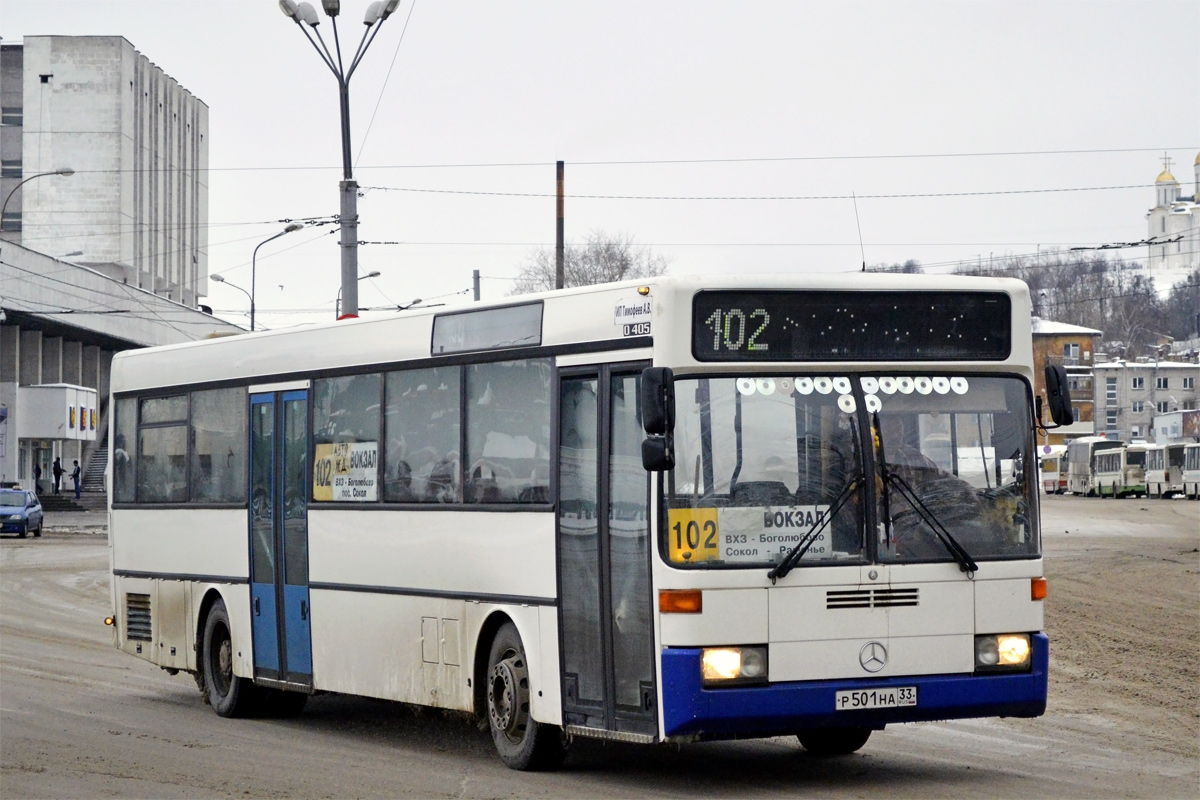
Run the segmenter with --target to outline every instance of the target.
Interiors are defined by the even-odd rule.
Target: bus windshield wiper
[[[973,578],[978,566],[969,554],[922,501],[909,484],[895,472],[889,469],[886,461],[881,461],[881,465],[885,503],[889,493],[889,487],[894,486],[900,496],[904,498],[956,560],[962,571],[967,573],[969,578]]]
[[[834,517],[849,500],[857,489],[864,482],[861,473],[843,487],[834,500],[826,514],[820,516],[781,561],[767,573],[773,585],[780,578],[785,576],[794,568]]]
[[[888,544],[891,544],[893,532],[890,496],[890,489],[894,484],[898,492],[909,504],[934,533],[936,537],[950,552],[962,570],[972,579],[977,569],[977,565],[970,555],[954,538],[945,527],[919,498],[914,490],[895,472],[889,469],[887,458],[884,452],[883,435],[878,412],[873,413],[873,424],[876,450],[882,481],[882,496],[884,523]]]

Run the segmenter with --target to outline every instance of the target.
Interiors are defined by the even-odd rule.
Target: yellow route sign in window
[[[668,554],[670,562],[683,563],[717,560],[719,556],[718,512],[716,508],[697,508],[695,509],[670,509],[668,513],[669,541]]]

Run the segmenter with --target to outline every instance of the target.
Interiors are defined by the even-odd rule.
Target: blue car
[[[0,489],[0,532],[7,533],[16,532],[20,538],[25,538],[30,531],[36,538],[41,536],[43,524],[43,511],[39,500],[33,492],[20,489]]]

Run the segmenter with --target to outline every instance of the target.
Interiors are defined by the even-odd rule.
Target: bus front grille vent
[[[126,638],[131,640],[148,642],[152,640],[150,596],[145,594],[126,593]]]
[[[911,606],[919,606],[919,588],[911,588],[887,589],[827,590],[827,609],[879,608]]]

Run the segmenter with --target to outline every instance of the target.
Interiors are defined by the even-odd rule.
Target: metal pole
[[[564,289],[564,181],[565,165],[563,161],[558,161],[556,166],[557,182],[556,246],[556,260],[555,289]]]
[[[339,74],[340,103],[344,180],[339,184],[340,198],[340,229],[342,302],[340,319],[357,318],[359,310],[357,284],[357,249],[358,243],[357,184],[352,175],[352,165],[348,81]]]
[[[480,273],[477,269],[473,271],[473,299],[477,302],[481,300],[480,281]]]

